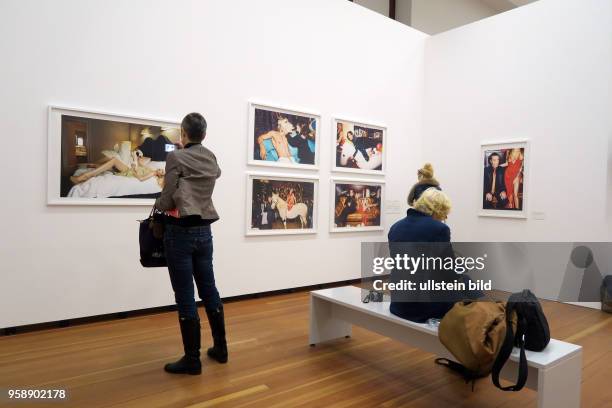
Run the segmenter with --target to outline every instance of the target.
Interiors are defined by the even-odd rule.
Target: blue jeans
[[[197,318],[198,314],[194,297],[194,287],[193,282],[195,278],[199,296],[207,310],[217,310],[222,304],[218,291],[215,285],[212,258],[213,260],[213,243],[210,226],[186,227],[171,225],[166,225],[164,235],[164,245],[171,283],[173,288],[178,309],[179,317]]]

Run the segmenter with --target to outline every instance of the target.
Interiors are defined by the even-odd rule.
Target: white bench
[[[438,329],[424,324],[415,323],[398,317],[390,313],[388,302],[362,303],[362,292],[360,288],[349,286],[315,291],[311,292],[310,303],[310,345],[351,335],[353,324],[400,341],[438,356],[456,360],[437,339]],[[580,406],[581,375],[582,365],[582,346],[552,339],[546,349],[541,352],[526,351],[529,368],[529,373],[526,387],[538,391],[538,408],[574,408]],[[500,376],[511,381],[516,381],[518,362],[518,351],[515,347]]]

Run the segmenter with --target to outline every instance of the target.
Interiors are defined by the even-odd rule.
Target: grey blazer
[[[200,144],[171,152],[167,156],[164,182],[164,186],[160,197],[156,200],[155,208],[164,211],[177,208],[181,218],[191,215],[197,215],[206,220],[215,220],[220,219],[211,200],[216,180],[220,176],[221,172],[215,156],[210,150]]]

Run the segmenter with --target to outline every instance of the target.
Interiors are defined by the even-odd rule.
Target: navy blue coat
[[[447,225],[413,209],[408,209],[406,217],[396,222],[389,231],[388,238],[392,256],[394,256],[394,243],[407,243],[450,242],[450,229]],[[390,306],[391,313],[408,320],[422,323],[431,318],[441,318],[454,306],[454,302],[397,301],[398,297],[392,293],[392,300]],[[426,255],[445,256],[453,256],[451,244],[426,248],[425,251],[437,251],[441,248],[445,252],[436,254],[430,253]],[[434,277],[427,271],[419,271],[420,276],[411,276],[410,281],[414,278],[430,279]],[[391,280],[397,281],[406,277],[401,275],[406,273],[393,270]],[[415,254],[411,256],[418,256],[421,254]]]
[[[430,216],[413,209],[408,209],[406,217],[396,222],[390,229],[388,236],[389,242],[450,242],[450,229],[446,224],[434,219]]]

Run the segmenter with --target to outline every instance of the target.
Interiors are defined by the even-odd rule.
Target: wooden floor
[[[204,359],[204,373],[200,376],[180,376],[165,374],[162,364],[181,356],[180,338],[175,313],[167,313],[0,337],[0,387],[66,388],[70,395],[69,402],[49,404],[13,404],[19,407],[209,407],[485,407],[536,407],[536,393],[528,389],[515,394],[497,391],[488,379],[478,381],[474,392],[458,377],[433,363],[434,356],[356,327],[352,337],[311,348],[308,344],[308,292],[301,292],[226,304],[226,310],[231,361],[225,366]],[[584,346],[582,407],[612,407],[612,316],[595,310],[548,302],[543,305],[550,322],[553,337]],[[203,345],[208,344],[210,334],[203,311]]]

